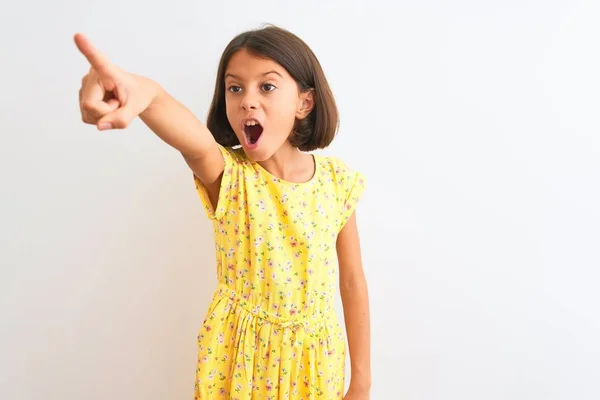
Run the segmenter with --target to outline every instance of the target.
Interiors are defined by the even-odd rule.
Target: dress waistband
[[[283,328],[291,328],[295,330],[302,327],[307,328],[313,327],[316,328],[324,323],[324,316],[322,312],[320,312],[307,316],[300,316],[297,318],[287,318],[274,315],[266,311],[246,300],[238,293],[235,290],[223,283],[219,283],[215,295],[218,297],[226,297],[251,314],[271,324],[279,326]]]

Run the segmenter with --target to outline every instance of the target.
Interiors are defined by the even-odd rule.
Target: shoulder
[[[366,177],[359,171],[340,158],[331,156],[320,157],[320,162],[321,174],[323,185],[329,187],[325,190],[333,195],[338,206],[338,215],[334,218],[338,233],[342,229],[353,214],[366,188]]]
[[[320,156],[319,158],[322,178],[335,189],[336,193],[344,197],[356,187],[364,187],[366,183],[366,178],[364,174],[339,157],[331,156]]]
[[[232,162],[240,164],[241,163],[247,163],[248,159],[245,154],[242,148],[238,147],[237,148],[231,147],[224,147],[219,144],[218,146],[226,160]]]
[[[319,156],[319,160],[321,171],[323,176],[329,176],[334,179],[338,183],[346,179],[358,177],[364,179],[364,175],[348,163],[340,158],[333,156]]]
[[[219,148],[223,156],[225,163],[225,175],[232,175],[231,179],[235,179],[240,174],[245,176],[256,172],[251,161],[249,159],[241,147],[226,147],[219,145]]]

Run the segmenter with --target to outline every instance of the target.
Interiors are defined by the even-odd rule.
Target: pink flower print
[[[209,325],[205,325],[207,326],[205,328],[207,332],[210,332],[212,329],[213,328]]]
[[[276,280],[276,275],[273,271],[271,278],[272,277],[273,280]]]
[[[312,268],[309,268],[307,271],[307,272],[309,275],[313,275],[314,272]]]
[[[267,391],[271,391],[273,388],[273,384],[271,379],[268,379],[267,378],[266,383],[265,387]]]
[[[236,249],[230,248],[227,253],[227,255],[226,253],[227,258],[233,258],[235,254],[235,250]]]
[[[228,264],[228,267],[227,267],[229,271],[234,271],[235,269],[235,268],[234,264]]]
[[[222,387],[221,387],[219,391],[219,394],[222,396],[224,396],[226,393],[225,389]]]
[[[294,247],[296,247],[298,245],[298,241],[297,241],[294,236],[290,237],[291,246]]]
[[[217,369],[213,370],[210,372],[208,378],[209,376],[209,380],[213,380],[217,372],[216,370]]]
[[[255,237],[254,244],[255,246],[259,246],[263,241],[264,240],[263,237],[257,237],[256,239]]]
[[[259,277],[262,281],[263,280],[265,279],[265,273],[264,269],[261,268],[258,272]]]
[[[223,344],[224,342],[224,335],[223,333],[219,333],[218,338],[218,342],[219,344]]]
[[[273,259],[269,259],[268,261],[268,265],[269,267],[273,267],[274,265],[273,261],[271,260]]]
[[[286,283],[289,284],[293,283],[292,282],[292,278],[291,277],[287,277],[286,279]]]

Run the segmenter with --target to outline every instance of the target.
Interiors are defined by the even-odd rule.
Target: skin
[[[212,203],[216,206],[224,165],[224,160],[217,143],[207,127],[186,108],[167,93],[154,81],[122,70],[113,64],[82,35],[78,34],[73,38],[79,50],[89,62],[91,70],[83,77],[79,97],[81,115],[84,123],[96,125],[99,130],[125,129],[137,116],[162,140],[180,152],[190,168],[207,189]],[[242,49],[231,58],[226,71],[226,115],[247,156],[260,164],[273,175],[290,182],[306,182],[315,174],[314,158],[293,147],[288,140],[296,119],[307,117],[315,106],[313,92],[300,92],[296,83],[283,67],[271,60],[256,57]],[[351,382],[345,400],[368,400],[371,381],[369,309],[368,291],[361,260],[359,236],[356,218],[353,214],[339,234],[336,246],[340,269],[340,289],[344,310],[351,362]],[[248,146],[242,126],[242,120],[249,117],[256,118],[264,128],[257,146]]]

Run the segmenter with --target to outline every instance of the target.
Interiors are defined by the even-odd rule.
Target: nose
[[[259,104],[258,96],[255,94],[250,92],[246,92],[243,97],[241,104],[242,108],[247,111],[253,109],[257,109]]]

